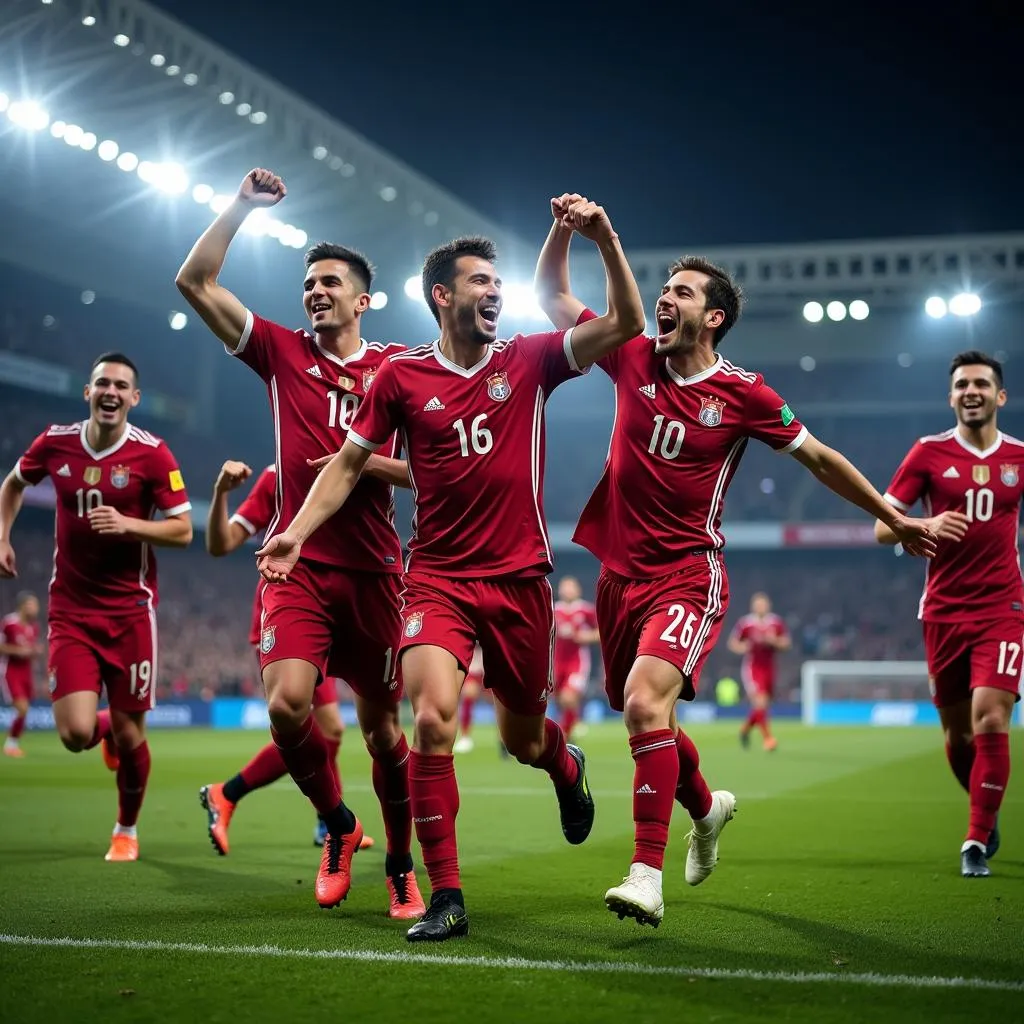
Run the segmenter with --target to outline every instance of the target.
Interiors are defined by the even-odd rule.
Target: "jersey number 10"
[[[982,488],[976,489],[972,488],[967,490],[965,497],[966,505],[965,514],[969,522],[986,522],[991,519],[994,507],[994,495],[992,490],[988,488]]]

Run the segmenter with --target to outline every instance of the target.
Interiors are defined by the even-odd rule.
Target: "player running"
[[[35,439],[0,486],[0,578],[17,576],[11,531],[22,504],[24,489],[49,477],[56,492],[56,539],[48,609],[49,685],[57,731],[66,749],[76,753],[103,743],[104,761],[117,774],[118,815],[106,861],[133,861],[139,858],[137,823],[150,771],[150,753],[145,733],[145,715],[154,707],[157,681],[157,570],[153,546],[184,548],[192,541],[191,506],[177,461],[161,439],[127,422],[129,413],[141,400],[137,368],[127,356],[111,351],[95,359],[85,391],[90,418],[70,425],[52,425]],[[97,711],[101,690],[105,689],[110,710]],[[164,518],[152,518],[158,509]]]
[[[945,736],[947,758],[955,778],[969,794],[969,826],[961,848],[961,874],[965,877],[989,877],[988,861],[999,847],[997,819],[1010,772],[1009,734],[1014,704],[1019,699],[1024,639],[1024,596],[1018,550],[1024,442],[998,431],[998,411],[1007,401],[1000,362],[980,351],[966,351],[952,359],[949,402],[957,424],[943,433],[920,438],[911,448],[892,479],[885,496],[898,510],[908,511],[919,499],[940,542],[934,560],[928,564],[918,617],[922,620],[930,687]],[[874,533],[881,544],[895,544],[901,539],[878,523]]]
[[[0,620],[0,676],[7,700],[15,710],[2,751],[8,757],[19,758],[26,756],[20,745],[20,736],[24,730],[30,703],[34,694],[34,662],[44,651],[39,642],[39,628],[38,621],[40,610],[38,598],[27,590],[16,596],[16,610]]]
[[[208,552],[215,557],[227,556],[258,533],[263,533],[276,514],[276,466],[272,464],[263,469],[249,493],[232,516],[228,516],[227,495],[252,476],[252,469],[244,463],[230,460],[225,462],[216,480],[207,520],[206,543]],[[200,791],[201,802],[208,814],[208,833],[214,849],[222,856],[229,853],[228,829],[237,803],[250,792],[267,786],[289,773],[277,745],[272,742],[264,746],[240,772],[225,782],[205,785]],[[345,729],[338,708],[337,680],[328,676],[314,692],[312,711],[328,746],[329,763],[337,781],[339,793],[344,793],[337,759]],[[262,610],[261,590],[264,585],[261,580],[255,591],[249,641],[259,657]],[[314,832],[314,845],[323,847],[327,832],[327,824],[318,816]],[[365,833],[359,849],[371,848],[375,841]]]
[[[726,362],[715,349],[740,315],[740,290],[724,271],[699,257],[687,257],[673,264],[656,307],[657,338],[639,336],[597,361],[615,383],[616,419],[604,473],[582,514],[573,539],[594,553],[602,563],[596,602],[609,703],[624,713],[635,767],[633,789],[635,852],[628,876],[605,894],[605,904],[614,913],[657,926],[663,918],[662,870],[674,797],[693,818],[684,877],[692,886],[703,882],[715,867],[719,835],[735,811],[736,799],[730,791],[710,791],[700,771],[697,748],[676,723],[675,701],[694,699],[702,667],[720,632],[729,597],[720,528],[724,496],[750,437],[794,456],[839,495],[890,523],[911,552],[926,554],[935,548],[928,527],[895,511],[844,457],[814,439],[762,377]],[[554,221],[537,268],[537,290],[542,306],[557,327],[584,326],[594,314],[570,293],[568,255],[572,235],[563,212],[580,198],[567,194],[552,202]]]
[[[586,693],[591,671],[590,646],[600,641],[595,608],[590,602],[583,600],[579,581],[573,576],[564,576],[558,582],[558,598],[554,611],[556,632],[554,666],[555,699],[562,713],[561,725],[567,740],[571,738],[574,729],[579,721],[582,701]]]
[[[771,601],[766,593],[759,592],[752,595],[749,613],[738,620],[728,640],[728,647],[731,652],[742,656],[741,675],[752,709],[739,733],[743,748],[749,747],[750,731],[759,726],[763,735],[763,750],[774,751],[777,747],[777,739],[771,734],[769,713],[775,690],[777,653],[791,648],[791,639],[784,620],[772,611]]]
[[[386,876],[391,918],[414,918],[424,911],[412,865],[407,744],[397,716],[403,687],[397,673],[397,652],[401,630],[401,547],[394,525],[393,483],[406,480],[405,464],[395,460],[395,438],[388,436],[378,468],[388,479],[360,479],[349,506],[309,543],[288,587],[265,591],[259,648],[273,739],[291,776],[329,828],[314,891],[320,907],[335,907],[346,898],[351,884],[351,859],[363,840],[363,826],[344,802],[331,763],[331,749],[310,709],[316,689],[328,676],[342,677],[354,691],[358,720],[373,761],[373,785],[382,810],[387,837]],[[252,210],[272,207],[286,196],[284,181],[266,169],[255,169],[245,176],[234,200],[202,235],[179,270],[176,282],[183,295],[230,352],[255,371],[266,382],[274,423],[277,458],[276,512],[266,531],[273,537],[282,521],[291,521],[316,476],[315,459],[337,450],[385,359],[402,346],[368,343],[360,337],[361,317],[369,306],[372,269],[364,255],[344,247],[321,242],[306,253],[303,304],[313,332],[291,331],[254,314],[217,281],[230,243]]]
[[[607,274],[609,313],[576,329],[495,340],[502,299],[493,243],[485,239],[458,239],[428,254],[423,271],[424,296],[440,327],[439,341],[389,357],[351,428],[345,446],[322,473],[297,518],[261,550],[260,570],[270,581],[292,580],[298,552],[316,541],[316,529],[346,503],[369,452],[378,449],[396,429],[402,431],[416,502],[415,533],[409,545],[402,667],[416,715],[410,779],[414,821],[433,890],[426,916],[406,934],[410,941],[442,941],[468,932],[455,835],[459,796],[453,759],[459,692],[475,643],[479,641],[502,740],[513,757],[550,775],[558,797],[563,834],[572,845],[585,841],[595,817],[581,750],[566,744],[561,728],[545,716],[552,683],[553,610],[550,583],[552,556],[543,514],[544,408],[548,394],[634,335],[643,323],[641,300],[618,239],[603,209],[583,200],[565,209],[564,218],[598,246]]]
[[[459,734],[453,748],[453,753],[469,753],[474,749],[475,744],[471,734],[474,708],[483,691],[483,652],[477,643],[474,648],[470,663],[467,669],[460,694],[458,728]]]

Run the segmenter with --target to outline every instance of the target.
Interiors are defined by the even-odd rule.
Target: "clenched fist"
[[[240,201],[252,207],[272,207],[284,198],[287,190],[282,179],[271,171],[263,168],[255,168],[246,175],[239,187],[237,197]]]
[[[247,479],[252,475],[252,469],[245,463],[228,459],[222,466],[215,483],[215,494],[225,494],[236,489]]]

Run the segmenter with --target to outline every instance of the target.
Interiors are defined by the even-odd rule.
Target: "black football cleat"
[[[964,846],[961,851],[961,873],[964,878],[990,877],[991,873],[986,860],[984,849],[973,842]]]
[[[986,844],[985,855],[986,860],[992,859],[998,851],[1001,843],[1001,838],[998,826],[998,819],[989,836],[988,843]]]
[[[585,756],[582,750],[574,744],[567,744],[567,750],[579,766],[579,774],[577,782],[571,787],[556,788],[556,793],[559,804],[562,830],[567,841],[573,845],[583,844],[591,832],[595,815],[595,805],[588,786],[585,765]]]
[[[423,917],[407,931],[406,937],[409,942],[442,942],[454,938],[466,936],[469,930],[469,923],[466,911],[461,901],[461,893],[457,890],[443,890],[434,893]]]
[[[750,748],[750,732],[742,729],[739,733],[739,740],[741,747],[746,750]]]

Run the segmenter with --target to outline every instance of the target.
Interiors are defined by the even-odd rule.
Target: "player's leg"
[[[581,673],[569,673],[560,687],[556,684],[556,701],[561,712],[560,724],[567,741],[571,740],[573,732],[579,722],[582,697],[586,684],[584,679],[581,687]]]
[[[481,686],[479,681],[475,676],[467,675],[461,691],[459,709],[459,736],[454,747],[454,753],[466,753],[472,751],[474,743],[471,733],[474,709],[481,692]]]
[[[24,730],[30,705],[31,687],[31,675],[27,679],[28,686],[25,685],[26,680],[11,671],[12,666],[8,666],[6,685],[10,703],[14,710],[15,714],[11,722],[3,748],[4,754],[15,758],[23,757],[24,753],[20,745],[20,738]]]
[[[122,711],[115,705],[116,697],[111,695],[111,724],[113,739],[120,758],[116,778],[118,794],[118,811],[110,847],[104,859],[115,862],[128,862],[137,860],[139,856],[137,825],[146,790],[151,767],[151,756],[145,732],[145,711]]]
[[[762,680],[755,698],[755,705],[760,713],[758,722],[763,738],[763,746],[766,751],[774,751],[777,747],[777,741],[771,731],[770,715],[773,692],[773,688],[769,680]]]
[[[972,718],[972,700],[969,696],[952,704],[937,709],[939,714],[945,742],[945,749],[948,763],[953,774],[965,792],[970,793],[970,780],[975,758],[975,751]]]

